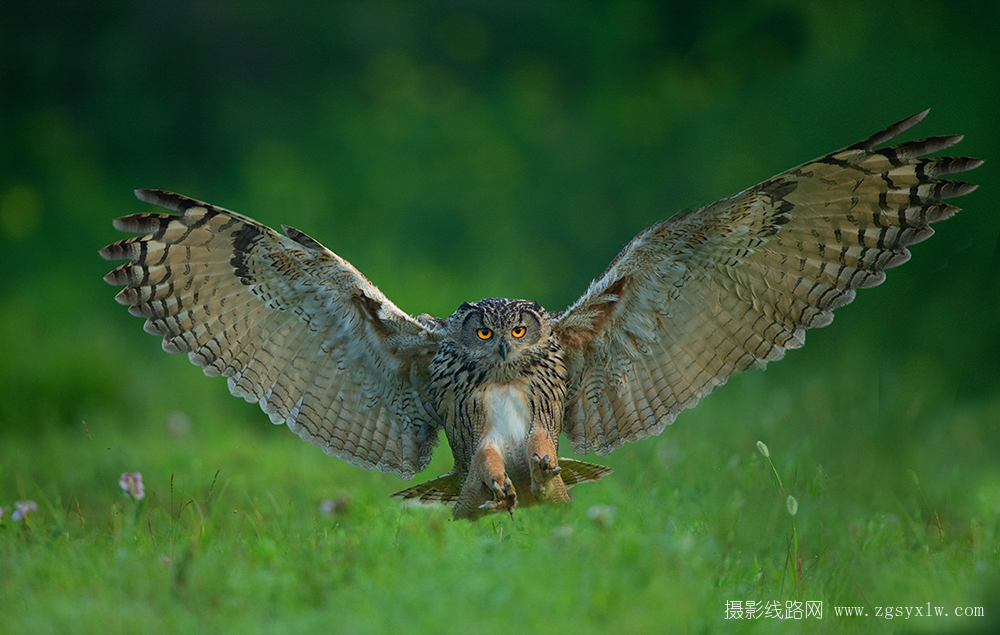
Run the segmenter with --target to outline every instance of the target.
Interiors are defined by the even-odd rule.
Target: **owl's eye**
[[[483,340],[487,340],[491,338],[493,334],[492,330],[487,328],[479,328],[476,332],[478,337]]]
[[[526,328],[523,326],[515,326],[511,332],[512,336],[516,338],[520,338],[524,336],[526,332]]]

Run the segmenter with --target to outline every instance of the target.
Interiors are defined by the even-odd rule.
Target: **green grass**
[[[0,446],[0,504],[7,508],[0,526],[0,617],[4,632],[59,633],[289,632],[406,633],[548,631],[555,633],[773,631],[775,619],[724,621],[726,601],[824,601],[824,618],[782,623],[780,632],[975,631],[997,623],[1000,468],[995,462],[1000,399],[971,402],[883,387],[870,374],[845,372],[865,361],[859,347],[829,368],[803,353],[766,371],[738,377],[654,439],[631,445],[604,459],[617,472],[600,483],[579,486],[570,505],[527,509],[473,523],[452,521],[446,508],[405,506],[387,496],[404,482],[329,459],[250,407],[224,398],[222,382],[204,380],[195,369],[163,377],[159,397],[135,395],[132,416],[97,413],[85,422],[52,421],[41,432],[8,434]],[[985,606],[986,618],[881,619],[833,616],[833,606],[926,606]],[[933,380],[935,364],[910,358],[893,367],[900,387]],[[144,501],[125,500],[116,482],[123,471],[142,471],[147,495]],[[11,504],[30,498],[40,506],[25,523],[11,520]],[[189,432],[168,425],[171,408],[192,412]],[[774,472],[798,504],[794,527]],[[427,476],[449,469],[447,450],[437,456]],[[331,516],[319,511],[324,499],[347,501]],[[587,512],[595,506],[611,506],[613,517],[594,520]],[[768,444],[774,469],[756,448],[758,439]]]

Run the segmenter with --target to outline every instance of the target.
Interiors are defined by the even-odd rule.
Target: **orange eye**
[[[492,330],[487,328],[479,328],[476,332],[478,337],[483,340],[487,340],[491,338],[493,334]]]
[[[511,334],[516,338],[520,338],[524,336],[526,332],[526,328],[523,326],[517,326],[512,329]]]

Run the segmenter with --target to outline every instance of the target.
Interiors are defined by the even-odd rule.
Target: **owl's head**
[[[448,328],[450,336],[461,348],[475,357],[499,365],[506,365],[516,363],[525,352],[548,338],[550,334],[550,325],[544,309],[534,302],[516,299],[488,298],[478,301],[465,303],[448,318]]]

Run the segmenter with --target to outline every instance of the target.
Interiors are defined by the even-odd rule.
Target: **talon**
[[[552,467],[550,463],[550,455],[540,456],[537,452],[533,452],[531,457],[536,466],[543,472],[543,474],[547,473],[546,478],[550,478],[555,475],[561,473],[561,467],[557,466]]]
[[[479,509],[494,511],[507,510],[513,518],[513,511],[517,504],[517,499],[513,484],[506,473],[503,474],[503,482],[501,483],[500,477],[494,477],[489,484],[494,496],[494,500],[487,501],[480,505]]]
[[[492,480],[491,487],[497,500],[514,497],[513,484],[505,472],[503,476],[503,483],[501,484],[500,479],[496,477]]]
[[[550,460],[550,455],[547,454],[541,458],[537,452],[533,452],[531,457],[535,467],[541,471],[546,478],[550,478],[555,475],[561,472],[561,468],[557,465],[553,466]]]
[[[531,469],[531,485],[534,496],[538,499],[547,499],[550,495],[549,487],[552,482],[561,472],[558,462],[548,453],[542,456],[537,451],[531,453],[530,457]]]

